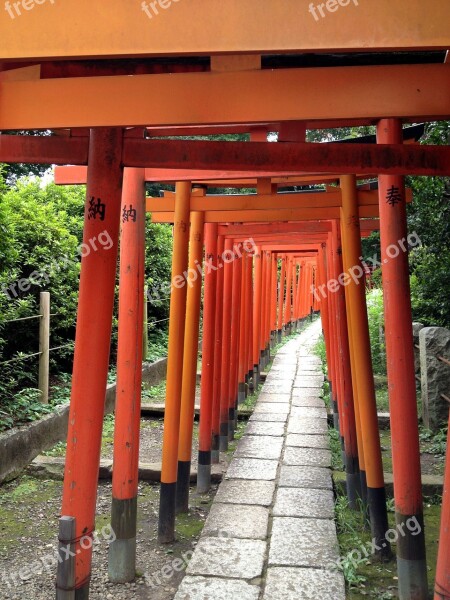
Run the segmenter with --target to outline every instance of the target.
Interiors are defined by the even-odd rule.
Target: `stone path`
[[[220,486],[201,537],[175,600],[310,600],[320,598],[345,599],[344,578],[334,566],[339,556],[334,518],[334,501],[330,466],[331,458],[328,444],[326,410],[322,398],[323,376],[320,361],[311,351],[320,334],[320,321],[316,321],[299,336],[285,345],[277,354],[245,433],[241,439],[223,482]]]

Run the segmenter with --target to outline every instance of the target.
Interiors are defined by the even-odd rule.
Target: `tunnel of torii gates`
[[[361,272],[361,236],[380,229],[396,521],[402,532],[396,549],[400,600],[425,600],[428,594],[408,268],[405,175],[449,176],[450,150],[446,147],[410,143],[402,125],[450,118],[450,66],[448,62],[450,3],[439,0],[367,0],[363,3],[331,0],[316,7],[306,0],[245,0],[191,0],[150,15],[119,0],[102,3],[83,0],[43,3],[12,3],[0,23],[0,161],[70,166],[77,172],[61,171],[59,183],[86,183],[84,242],[107,230],[114,246],[82,257],[63,499],[59,537],[77,556],[58,565],[56,598],[86,600],[89,596],[92,551],[81,540],[93,534],[120,228],[119,328],[112,509],[111,522],[117,538],[110,547],[109,576],[116,583],[135,578],[137,493],[144,286],[144,217],[148,208],[154,221],[174,223],[167,387],[162,463],[159,541],[173,541],[176,511],[187,511],[201,292],[204,285],[198,490],[208,490],[211,467],[234,433],[237,407],[251,384],[255,385],[268,359],[271,342],[315,311],[321,311],[335,421],[341,437],[351,507],[361,498],[367,506],[372,532],[382,560],[390,556],[385,496],[364,289],[355,274]],[[447,460],[435,594],[435,600],[450,599],[450,468]],[[376,125],[376,139],[361,138],[354,143],[305,143],[305,131],[363,125]],[[145,181],[176,182],[176,192],[161,199],[145,199]],[[250,133],[247,142],[163,139],[167,137]],[[207,187],[255,187],[257,195],[207,197]],[[326,185],[326,190],[282,195],[280,187]],[[203,274],[183,285],[185,271],[204,262]],[[21,136],[23,130],[51,130],[49,137]],[[405,525],[413,517],[423,526],[415,536]],[[376,190],[357,181],[378,177]],[[268,143],[268,132],[278,132],[277,143]]]

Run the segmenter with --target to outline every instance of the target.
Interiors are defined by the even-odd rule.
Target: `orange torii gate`
[[[22,7],[14,2],[8,17],[0,23],[2,44],[0,72],[0,130],[71,129],[71,137],[31,139],[0,135],[0,161],[88,165],[85,239],[107,226],[115,245],[109,255],[83,257],[82,268],[63,512],[75,520],[75,530],[66,537],[77,552],[74,577],[58,578],[58,598],[67,592],[78,600],[89,597],[90,551],[80,548],[80,537],[93,531],[95,496],[112,307],[119,218],[121,210],[122,167],[240,171],[242,177],[287,177],[310,173],[380,175],[380,217],[385,283],[387,338],[395,482],[396,519],[400,527],[411,517],[423,524],[409,300],[407,253],[392,257],[389,249],[406,236],[404,174],[448,175],[450,156],[447,148],[402,146],[401,122],[429,121],[449,117],[450,70],[448,64],[381,64],[354,67],[353,55],[365,49],[373,52],[447,49],[450,45],[447,28],[450,7],[440,0],[431,0],[426,6],[418,2],[371,0],[358,7],[333,4],[333,19],[323,10],[309,10],[309,1],[289,0],[262,10],[257,0],[242,3],[237,0],[181,3],[153,21],[150,34],[147,15],[114,0],[107,3],[115,19],[110,19],[88,0],[66,0],[63,4]],[[194,142],[132,139],[136,132],[123,129],[144,124],[167,136],[177,128],[193,131],[200,126],[228,126],[238,131],[275,126],[274,131],[288,129],[287,141],[279,144]],[[427,592],[423,526],[420,535],[400,537],[398,551],[400,600],[424,600]],[[372,147],[304,144],[304,129],[375,124],[378,128],[378,145]],[[185,265],[186,225],[190,216],[190,181],[179,187],[176,214],[174,274]],[[172,330],[184,331],[182,307],[186,293],[175,291],[171,319]],[[342,240],[350,261],[357,248],[355,233],[344,222]],[[329,66],[326,52],[348,52],[345,66]],[[154,57],[184,59],[164,75]],[[302,68],[301,53],[319,52],[318,67]],[[447,567],[440,562],[435,598],[442,598]],[[357,323],[364,322],[360,297],[351,291],[348,304],[358,306]],[[94,296],[103,298],[101,314],[91,314],[89,299]],[[349,201],[342,211],[356,206],[352,182],[346,180]],[[330,235],[334,249],[339,238],[336,224]],[[173,496],[173,485],[162,494],[162,504]],[[82,445],[90,461],[83,462],[79,455]],[[349,332],[357,330],[350,310]],[[122,540],[132,539],[132,531],[122,531]],[[370,406],[370,392],[365,387],[366,407]],[[221,224],[207,223],[212,233]],[[85,27],[96,16],[96,28]],[[321,36],[317,35],[317,19],[321,19]],[[92,127],[90,135],[76,129]],[[372,477],[373,490],[377,491],[377,477]],[[350,343],[350,356],[355,354],[355,344]],[[328,101],[330,86],[333,90],[333,102]],[[332,255],[334,268],[339,269],[338,260]],[[299,10],[304,10],[305,19],[298,19]],[[191,19],[193,9],[199,18]],[[368,450],[373,451],[371,435]]]

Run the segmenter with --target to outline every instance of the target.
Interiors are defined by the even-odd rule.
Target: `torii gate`
[[[249,171],[248,165],[262,177],[288,177],[299,173],[380,174],[380,215],[390,393],[397,524],[415,516],[423,524],[407,263],[405,252],[392,259],[387,249],[406,237],[405,198],[402,174],[447,175],[450,169],[448,148],[403,147],[400,123],[449,118],[450,71],[447,64],[352,66],[332,67],[326,63],[304,70],[298,52],[318,52],[402,51],[426,49],[446,50],[450,45],[447,28],[450,17],[450,6],[440,0],[432,0],[427,4],[408,1],[368,0],[364,5],[348,7],[344,2],[320,4],[320,10],[308,11],[310,2],[290,0],[262,11],[258,0],[203,3],[199,0],[179,4],[159,15],[149,17],[117,0],[108,1],[108,10],[116,16],[112,21],[88,0],[67,0],[62,4],[35,5],[14,3],[0,27],[2,71],[0,77],[0,130],[25,129],[94,128],[89,136],[32,140],[0,135],[0,160],[88,165],[85,239],[107,226],[116,250],[121,200],[122,167],[167,167]],[[80,466],[74,450],[67,457],[63,513],[76,516],[76,532],[68,538],[76,547],[82,534],[91,532],[94,522],[96,461],[99,456],[102,406],[106,379],[116,257],[114,253],[83,258],[69,436],[85,443],[95,462]],[[149,141],[124,137],[122,128],[152,124],[154,131],[203,126],[268,127],[273,124],[289,129],[294,141],[280,144]],[[426,599],[426,570],[423,529],[418,536],[400,537],[398,549],[400,599]],[[294,123],[301,120],[303,129],[377,124],[379,146],[369,147],[305,144]],[[89,596],[90,552],[84,550],[77,556],[75,578],[69,588],[78,600]],[[183,58],[170,75],[160,74],[161,66],[145,58],[150,55]],[[356,235],[345,223],[342,238],[350,257],[357,253]],[[436,587],[436,599],[449,590],[445,582],[447,563],[440,561]],[[186,218],[190,185],[180,185],[178,215]],[[187,232],[175,234],[175,257],[182,257]],[[90,315],[90,296],[103,297],[103,311]],[[347,209],[356,208],[352,182],[345,179],[348,195]],[[134,58],[132,66],[101,61],[113,57]],[[295,68],[278,68],[289,53]],[[444,551],[449,529],[442,526],[441,547]],[[79,494],[81,480],[86,481],[86,498]],[[132,540],[131,532],[124,530],[122,540]],[[349,302],[358,306],[356,294],[350,294]],[[84,26],[95,17],[96,28]],[[316,17],[322,19],[318,37]],[[92,403],[82,404],[88,392]],[[85,421],[77,418],[83,406]],[[172,322],[180,326],[182,321],[175,316]],[[305,19],[298,18],[299,10],[304,10]],[[334,102],[329,101],[330,85]],[[199,18],[191,19],[193,9]]]

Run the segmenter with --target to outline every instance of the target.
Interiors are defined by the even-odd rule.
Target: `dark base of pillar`
[[[215,434],[212,436],[211,457],[211,464],[218,464],[219,462],[220,457],[219,452],[220,440],[220,436]]]
[[[248,374],[247,377],[247,381],[248,385],[247,389],[249,392],[254,390],[254,371],[255,370],[251,369]]]
[[[366,472],[364,471],[360,471],[361,489],[361,497],[363,505],[367,510],[367,502],[368,504],[367,495],[367,483]]]
[[[228,440],[230,441],[234,440],[235,426],[235,412],[236,412],[234,408],[230,408],[229,411],[228,435]]]
[[[202,494],[206,493],[210,490],[211,482],[211,461],[212,455],[211,451],[199,451],[198,456],[198,464],[197,487],[197,493]]]
[[[84,586],[80,588],[75,590],[75,600],[89,600],[90,583],[89,585],[89,583],[84,585]],[[58,596],[57,595],[57,600],[58,600]]]
[[[281,329],[277,331],[277,340],[278,344],[281,343],[282,340],[283,330]]]
[[[245,402],[246,395],[245,391],[246,387],[246,384],[241,382],[241,383],[238,384],[238,404],[241,404]]]
[[[220,452],[225,452],[228,450],[229,434],[229,424],[230,423],[226,422],[225,423],[221,423],[220,428],[220,439],[219,448]]]
[[[386,536],[386,532],[388,532],[389,528],[387,513],[385,488],[373,488],[367,487],[367,497],[372,536],[376,541],[378,547],[380,548],[377,552],[377,556],[383,561],[389,561],[392,557],[391,545]]]
[[[253,372],[253,389],[256,390],[259,385],[260,381],[259,373],[260,375],[259,365],[254,365]]]
[[[176,496],[176,491],[177,485],[175,481],[174,483],[161,483],[160,494],[159,519],[158,528],[158,542],[162,544],[174,542],[175,538],[175,518]]]
[[[116,539],[110,544],[109,549],[108,568],[109,580],[113,583],[128,583],[135,580],[136,572],[136,538],[137,516],[137,497],[130,499],[123,500],[112,498],[111,515],[111,528],[115,535]]]
[[[189,501],[190,483],[191,461],[178,461],[177,493],[176,491],[176,514],[185,514],[189,512]]]
[[[357,510],[360,508],[361,492],[361,483],[358,458],[346,455],[346,479],[347,495],[349,506],[352,510]]]

